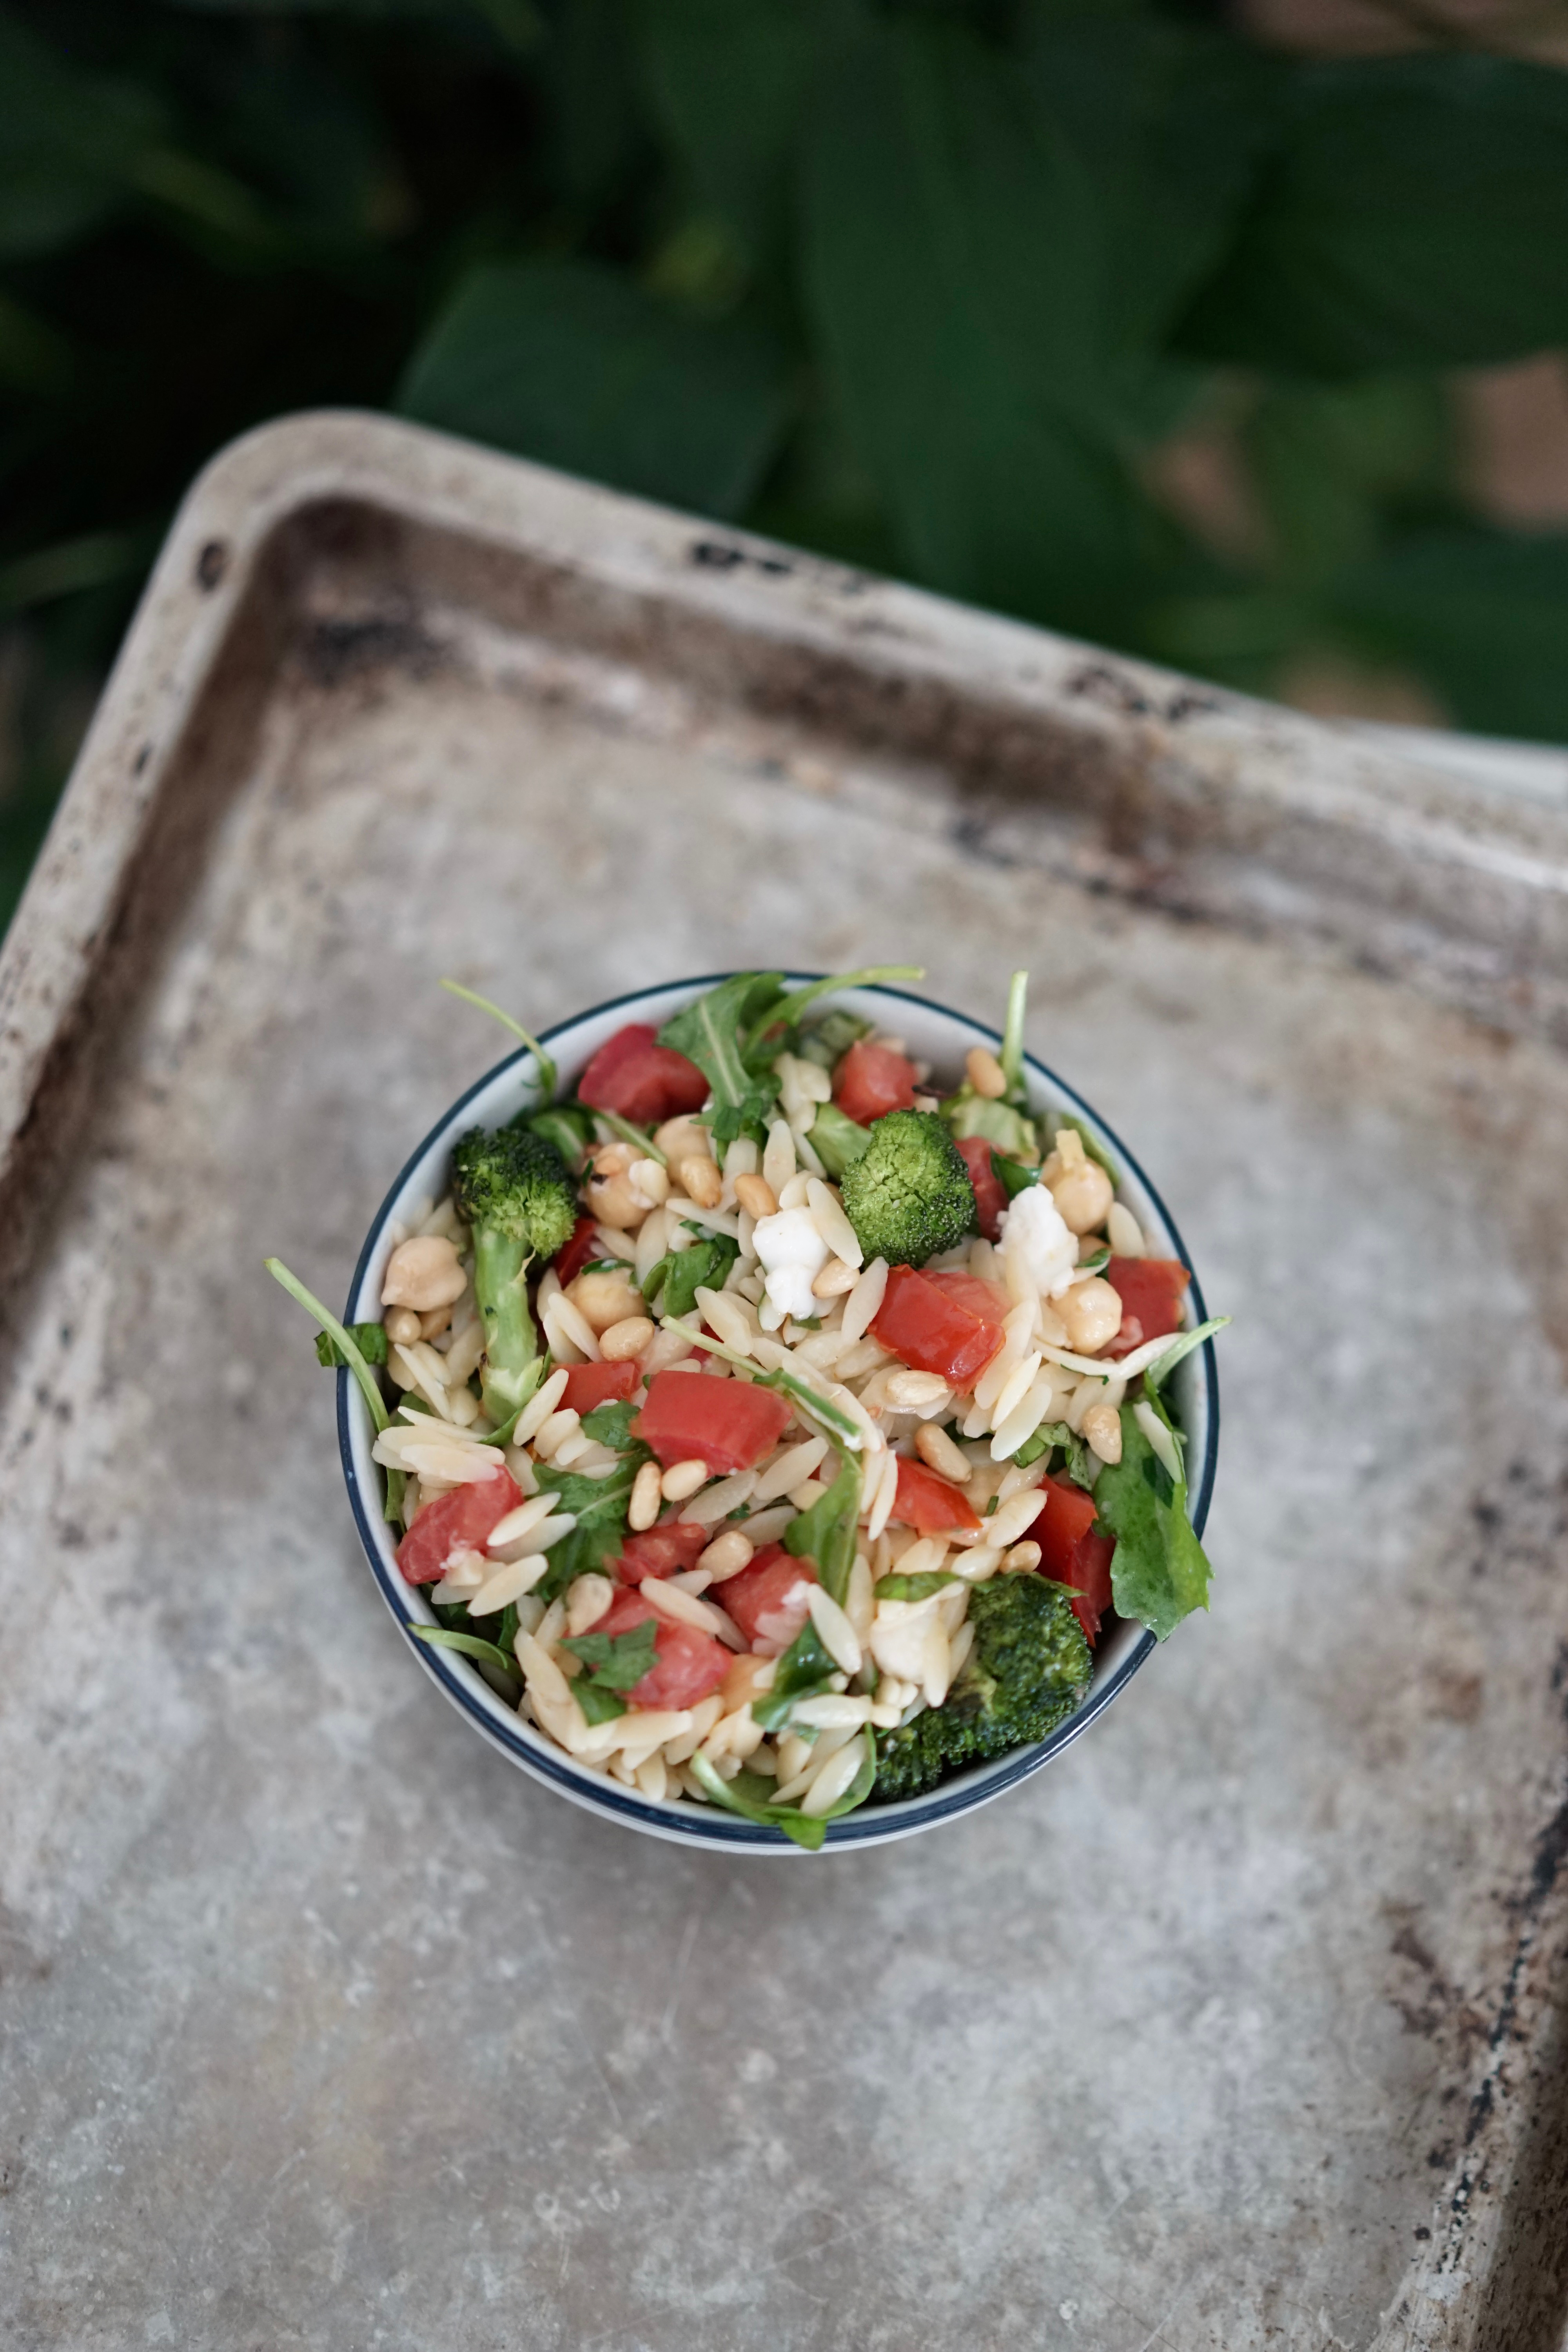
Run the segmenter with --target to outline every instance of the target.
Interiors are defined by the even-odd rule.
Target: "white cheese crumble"
[[[1070,1285],[1077,1268],[1077,1240],[1062,1217],[1047,1186],[1036,1183],[1018,1193],[1002,1216],[999,1249],[1004,1257],[1015,1265],[1020,1262],[1030,1284],[1037,1293],[1052,1298],[1061,1296]]]
[[[812,1292],[812,1283],[827,1261],[829,1251],[808,1208],[800,1205],[757,1221],[752,1244],[764,1270],[766,1297],[779,1313],[800,1319],[811,1318],[819,1308]]]

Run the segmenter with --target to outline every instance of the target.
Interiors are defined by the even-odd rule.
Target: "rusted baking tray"
[[[10,1383],[5,1411],[0,2341],[34,2347],[443,2346],[445,2352],[1219,2352],[1270,2347],[1556,2352],[1568,2303],[1563,1995],[1568,1867],[1564,1144],[1568,1144],[1568,820],[1297,719],[377,419],[326,415],[271,426],[218,459],[176,523],[5,953],[0,1239]],[[649,979],[757,962],[823,970],[914,957],[933,997],[993,1019],[1015,964],[1035,972],[1031,1044],[1126,1135],[1184,1226],[1226,1336],[1214,1614],[1184,1626],[1104,1719],[1037,1781],[954,1831],[775,1871],[654,1844],[589,1819],[510,1771],[412,1669],[358,1557],[309,1329],[261,1271],[270,1250],[337,1298],[391,1172],[499,1046],[436,982],[449,971],[540,1027]]]

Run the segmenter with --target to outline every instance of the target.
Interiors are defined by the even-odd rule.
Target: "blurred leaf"
[[[617,487],[707,514],[731,516],[743,506],[760,479],[787,419],[789,394],[783,356],[771,341],[735,321],[708,322],[675,317],[632,281],[605,268],[583,262],[542,260],[484,266],[468,276],[414,358],[397,399],[403,414]]]
[[[1478,730],[1568,741],[1568,535],[1524,535],[1470,529],[1427,533],[1389,550],[1346,577],[1332,598],[1337,616],[1365,646],[1411,662],[1432,682],[1461,724]]]
[[[1152,343],[1204,277],[1216,266],[1253,184],[1269,134],[1279,69],[1254,47],[1209,27],[1138,8],[1058,7],[1035,0],[1026,12],[1023,66],[1034,90],[1092,183],[1112,261],[1110,276],[1110,330],[1115,340],[1134,350]]]
[[[820,11],[812,0],[643,0],[640,17],[642,44],[649,88],[659,121],[700,200],[723,219],[754,257],[783,237],[787,173],[801,108],[821,39]]]
[[[144,551],[132,536],[100,531],[37,551],[0,567],[0,614],[6,614],[121,579],[135,569]]]
[[[551,102],[546,123],[552,178],[572,205],[585,208],[602,205],[617,194],[632,175],[643,137],[633,64],[628,0],[561,0],[542,63]]]
[[[79,72],[7,12],[0,12],[0,258],[14,259],[48,253],[77,239],[97,226],[122,197],[142,159],[155,147],[165,129],[165,110],[153,91]]]
[[[1080,171],[1008,68],[964,36],[909,23],[866,29],[813,99],[806,153],[804,268],[807,295],[853,443],[882,491],[916,574],[946,591],[1038,618],[1091,626],[1113,610],[1137,553],[1139,509],[1123,467],[1106,436],[1105,298],[1092,209]]]
[[[1341,376],[1378,369],[1481,362],[1525,354],[1568,339],[1568,76],[1551,68],[1498,58],[1447,54],[1301,68],[1285,138],[1230,257],[1200,295],[1182,331],[1184,345],[1197,355],[1312,375]]]
[[[1384,534],[1389,515],[1405,508],[1445,503],[1451,450],[1447,404],[1433,378],[1373,378],[1349,385],[1282,384],[1265,390],[1247,424],[1242,440],[1271,529],[1281,572],[1296,582],[1323,582],[1372,553]]]

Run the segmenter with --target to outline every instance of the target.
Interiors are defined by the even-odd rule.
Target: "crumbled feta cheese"
[[[752,1247],[765,1272],[767,1298],[781,1314],[805,1319],[819,1310],[812,1292],[812,1283],[827,1261],[829,1251],[808,1208],[802,1206],[778,1212],[757,1222],[752,1237]]]
[[[1017,1193],[1002,1217],[999,1248],[1005,1258],[1021,1262],[1034,1288],[1044,1297],[1058,1297],[1069,1286],[1077,1268],[1077,1241],[1058,1209],[1048,1189],[1037,1183]]]

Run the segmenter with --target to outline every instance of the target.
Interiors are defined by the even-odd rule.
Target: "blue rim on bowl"
[[[686,1801],[658,1804],[581,1766],[515,1714],[463,1656],[416,1639],[410,1628],[435,1621],[422,1590],[405,1583],[396,1566],[393,1530],[383,1518],[369,1412],[347,1369],[338,1372],[337,1412],[341,1458],[357,1531],[383,1597],[421,1666],[480,1733],[525,1771],[590,1811],[648,1833],[699,1847],[771,1855],[801,1852],[782,1832]],[[1093,1682],[1082,1706],[1042,1741],[958,1773],[924,1796],[865,1808],[829,1823],[826,1846],[835,1851],[892,1842],[974,1810],[1033,1775],[1076,1740],[1118,1696],[1156,1646],[1152,1633],[1126,1622],[1117,1623],[1097,1651]],[[533,1055],[521,1046],[478,1080],[437,1121],[402,1169],[373,1222],[353,1276],[344,1318],[349,1323],[377,1317],[387,1228],[405,1202],[439,1190],[433,1177],[458,1134],[475,1123],[499,1124],[531,1098]],[[1033,1108],[1064,1110],[1081,1119],[1118,1161],[1123,1192],[1142,1224],[1153,1227],[1192,1274],[1189,1301],[1194,1324],[1207,1318],[1202,1289],[1189,1254],[1160,1196],[1121,1139],[1071,1087],[1033,1056],[1026,1057]],[[612,1030],[638,1016],[659,1023],[729,975],[716,974],[637,990],[557,1024],[541,1036],[570,1082]],[[1217,1461],[1220,1401],[1213,1340],[1192,1352],[1172,1379],[1178,1408],[1196,1460],[1190,1490],[1192,1523],[1200,1537],[1208,1516]],[[845,1003],[868,1012],[897,1003],[905,1032],[924,1024],[928,1034],[910,1036],[912,1051],[957,1068],[970,1044],[1000,1045],[998,1032],[929,1000],[887,986],[844,991]],[[945,1024],[955,1034],[939,1041],[930,1033]],[[792,984],[823,977],[790,972]]]

